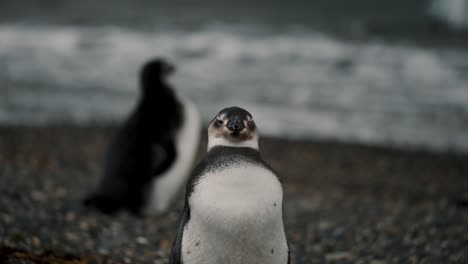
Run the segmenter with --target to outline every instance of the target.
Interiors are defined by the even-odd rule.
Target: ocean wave
[[[139,68],[144,61],[155,56],[163,56],[176,63],[179,70],[173,81],[179,92],[193,99],[202,109],[204,120],[208,121],[220,108],[229,104],[243,105],[252,109],[264,134],[294,138],[323,138],[389,144],[407,144],[439,149],[450,148],[468,150],[468,137],[465,132],[468,126],[468,53],[463,50],[421,48],[402,44],[388,44],[377,41],[355,43],[312,32],[305,34],[294,33],[260,34],[224,27],[208,27],[189,32],[143,32],[111,27],[106,27],[24,26],[16,24],[1,24],[0,29],[0,77],[4,84],[0,92],[0,124],[46,123],[66,120],[70,122],[113,121],[122,119],[132,107],[138,95],[137,78]]]

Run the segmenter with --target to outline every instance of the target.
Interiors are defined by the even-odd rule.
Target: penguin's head
[[[208,128],[208,150],[215,146],[247,147],[253,148],[258,150],[258,130],[251,114],[242,108],[233,106],[234,107],[229,107],[222,110],[217,114],[211,122]]]
[[[172,75],[175,71],[175,67],[164,59],[162,58],[157,58],[149,61],[143,66],[140,74],[141,82],[141,87],[145,90],[153,89],[157,86],[162,83],[166,83],[168,77]]]

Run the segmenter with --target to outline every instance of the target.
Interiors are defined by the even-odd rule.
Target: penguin
[[[96,190],[84,199],[84,205],[93,207],[107,214],[111,214],[121,210],[126,210],[138,216],[152,215],[164,212],[178,191],[186,182],[191,170],[198,147],[201,128],[200,117],[196,107],[189,100],[178,98],[168,80],[176,68],[163,59],[158,58],[149,61],[142,68],[140,75],[141,97],[134,111],[115,135],[109,146],[104,167],[104,174],[98,185]]]
[[[185,203],[170,256],[169,264],[217,264],[221,263],[242,264],[266,263],[273,264],[284,264],[289,263],[289,247],[286,238],[282,215],[283,191],[279,176],[261,157],[258,144],[259,135],[257,127],[250,112],[238,107],[228,107],[219,112],[209,125],[208,130],[208,145],[206,155],[195,168],[186,186]]]

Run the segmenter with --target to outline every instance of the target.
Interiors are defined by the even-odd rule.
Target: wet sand
[[[332,142],[294,141],[271,138],[261,138],[261,148],[264,158],[282,176],[285,192],[284,210],[287,231],[292,251],[292,263],[466,263],[468,259],[468,160],[468,154],[435,153],[419,150],[406,150]],[[167,263],[181,207],[182,194],[168,213],[153,218],[137,219],[125,213],[110,217],[82,208],[79,201],[84,194],[90,190],[102,172],[103,152],[115,127],[110,126],[70,126],[24,127],[0,127],[0,263]],[[199,152],[204,150],[205,138]]]

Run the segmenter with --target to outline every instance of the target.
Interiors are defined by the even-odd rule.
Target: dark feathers
[[[114,136],[108,149],[104,170],[104,175],[96,191],[84,200],[84,205],[94,207],[105,213],[113,213],[121,209],[127,210],[135,214],[139,214],[145,203],[149,191],[149,184],[153,178],[165,171],[171,166],[177,155],[174,140],[174,134],[182,122],[182,106],[178,101],[171,87],[166,80],[173,70],[173,67],[162,59],[157,59],[149,62],[143,66],[140,76],[142,95],[137,107],[125,123]]]

